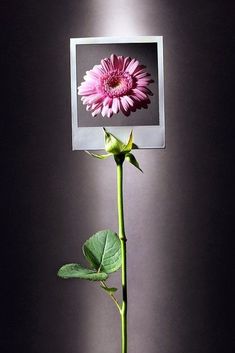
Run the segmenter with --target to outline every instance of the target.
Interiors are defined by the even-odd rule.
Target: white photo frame
[[[165,123],[164,100],[164,82],[163,59],[163,36],[135,36],[133,37],[102,37],[70,38],[71,89],[72,136],[72,146],[73,150],[99,150],[104,149],[104,138],[103,127],[123,141],[127,141],[130,131],[133,130],[134,140],[139,149],[154,148],[165,148]],[[146,60],[155,72],[154,79],[154,83],[152,83],[150,89],[154,88],[155,92],[147,109],[141,108],[137,115],[134,111],[129,117],[123,116],[114,117],[104,119],[102,115],[94,117],[87,111],[81,100],[81,96],[78,96],[78,85],[79,87],[87,70],[91,70],[95,64],[100,64],[100,60],[113,52],[117,55],[127,55],[131,57],[137,57],[141,64],[145,65]],[[146,65],[147,71],[149,71],[148,65]],[[145,59],[141,62],[142,57]],[[137,120],[137,125],[134,124]]]

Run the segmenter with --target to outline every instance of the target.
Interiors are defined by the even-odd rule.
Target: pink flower
[[[94,117],[98,114],[109,117],[121,111],[128,116],[130,112],[143,107],[146,108],[150,101],[148,96],[154,94],[146,87],[153,81],[150,77],[150,74],[144,70],[145,66],[139,64],[139,62],[134,58],[112,55],[108,58],[101,59],[101,65],[95,65],[92,70],[87,71],[84,80],[78,88],[78,95],[82,95],[81,99],[84,105],[87,105],[86,110],[91,111]]]

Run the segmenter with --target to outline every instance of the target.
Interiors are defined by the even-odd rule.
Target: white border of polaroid
[[[133,126],[103,126],[110,132],[124,142],[127,140],[131,130],[133,130],[134,140],[139,149],[156,148],[165,148],[165,124],[164,101],[164,82],[163,59],[163,36],[135,36],[133,37],[101,37],[71,38],[70,41],[70,53],[71,75],[71,98],[72,120],[72,146],[73,150],[100,150],[104,149],[104,133],[102,127],[78,127],[78,120],[77,97],[77,89],[78,85],[77,78],[77,72],[76,49],[77,45],[90,44],[98,44],[129,43],[157,43],[158,50],[157,51],[158,80],[159,112],[159,125]]]

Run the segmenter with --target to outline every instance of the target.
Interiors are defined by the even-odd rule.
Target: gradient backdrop
[[[103,227],[117,230],[115,187],[115,166],[113,160],[101,161],[90,158],[85,152],[71,152],[69,37],[125,35],[164,35],[166,133],[167,149],[138,151],[136,155],[144,171],[143,175],[130,165],[125,166],[125,204],[128,241],[129,313],[129,353],[232,353],[229,331],[229,309],[227,294],[231,281],[227,273],[230,243],[227,238],[232,211],[228,206],[228,184],[231,171],[229,156],[231,149],[227,144],[233,135],[228,123],[228,83],[229,73],[225,66],[229,51],[228,32],[230,28],[227,6],[218,1],[155,0],[135,1],[112,0],[74,1],[27,1],[2,2],[2,46],[6,60],[2,65],[4,114],[1,120],[1,204],[2,208],[1,243],[2,256],[1,277],[1,315],[2,325],[0,347],[1,353],[120,353],[119,320],[116,308],[96,284],[78,281],[63,281],[56,277],[57,268],[64,263],[81,260],[81,245],[87,237]]]

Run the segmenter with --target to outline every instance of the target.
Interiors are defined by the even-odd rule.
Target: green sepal
[[[133,130],[131,130],[129,137],[129,139],[127,143],[124,147],[122,151],[122,152],[127,153],[131,151],[133,146]]]
[[[111,295],[111,294],[115,293],[118,289],[114,287],[106,287],[102,285],[100,287]]]
[[[99,271],[107,273],[111,273],[117,271],[121,266],[122,261],[121,260],[121,249],[120,240],[116,233],[115,233],[110,230],[103,230],[96,233],[92,236],[84,243],[83,248],[83,253],[86,258],[94,270]]]
[[[67,279],[72,279],[76,278],[94,281],[103,281],[107,279],[108,277],[107,273],[103,272],[98,272],[84,267],[79,264],[73,263],[69,264],[66,264],[62,266],[59,270],[57,274],[60,278]]]
[[[128,153],[125,158],[127,161],[133,165],[143,173],[143,171],[140,167],[138,162],[135,157],[132,153]]]
[[[106,152],[113,154],[117,154],[121,153],[124,148],[125,148],[125,144],[117,138],[112,134],[108,132],[104,127],[105,139],[105,148]]]
[[[134,142],[132,145],[132,150],[135,149],[139,149],[139,148]]]
[[[85,151],[86,153],[93,157],[100,159],[106,159],[111,156],[113,155],[111,153],[103,155],[101,154],[97,154],[87,151]]]

